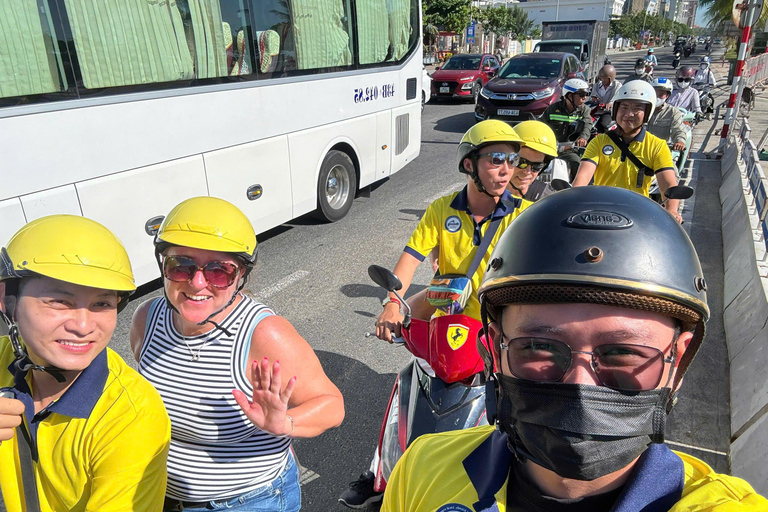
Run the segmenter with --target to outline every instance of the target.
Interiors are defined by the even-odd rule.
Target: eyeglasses
[[[518,153],[490,152],[488,153],[484,153],[478,154],[478,157],[483,157],[488,156],[491,158],[491,162],[493,166],[497,167],[501,166],[506,161],[510,166],[514,165],[515,157],[516,159]]]
[[[517,155],[513,163],[514,166],[524,170],[530,168],[531,172],[537,173],[543,170],[548,166],[548,162],[533,162],[521,156]]]
[[[589,96],[589,93],[585,92],[577,92],[576,94],[581,97],[583,98],[587,98],[585,97]]]
[[[542,382],[558,382],[563,378],[571,366],[574,353],[591,355],[591,367],[601,384],[614,390],[633,392],[655,389],[660,383],[664,373],[665,363],[675,363],[675,343],[669,357],[665,358],[661,350],[644,345],[626,344],[606,344],[600,345],[590,352],[573,350],[565,343],[557,340],[533,337],[521,337],[508,340],[502,335],[501,349],[506,352],[509,369],[514,376],[526,380]]]
[[[686,83],[691,82],[692,79],[690,78],[678,78],[677,81],[678,83],[682,83],[684,82]]]
[[[182,256],[169,256],[164,259],[163,266],[163,274],[169,281],[176,282],[186,282],[192,280],[198,271],[202,271],[206,281],[211,286],[215,288],[226,288],[232,285],[237,277],[239,269],[239,266],[231,262],[213,261],[207,263],[201,267],[191,258]]]

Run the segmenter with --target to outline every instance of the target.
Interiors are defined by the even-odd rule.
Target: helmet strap
[[[501,196],[497,196],[490,194],[484,186],[479,176],[477,169],[478,159],[477,154],[473,154],[470,158],[472,166],[472,172],[468,174],[473,180],[476,187],[478,191],[487,195],[495,200],[496,200]]]
[[[0,309],[0,317],[8,328],[8,335],[11,343],[15,358],[14,365],[17,370],[24,373],[30,370],[45,372],[51,375],[58,383],[62,383],[66,381],[63,370],[54,366],[45,367],[34,363],[25,349],[22,344],[19,330],[17,324],[4,312]]]

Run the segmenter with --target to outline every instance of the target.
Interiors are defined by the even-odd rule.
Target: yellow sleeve
[[[423,215],[405,247],[405,251],[412,255],[422,262],[426,257],[439,244],[439,235],[442,227],[441,216],[438,210],[445,198],[440,198],[428,206],[427,210]]]
[[[408,458],[412,450],[410,446],[400,458],[396,464],[391,474],[386,487],[382,502],[381,512],[410,512],[409,503],[407,499],[407,479],[405,478],[407,474],[406,466],[408,465]]]
[[[653,168],[654,172],[658,172],[666,170],[674,170],[674,163],[672,159],[671,152],[666,142],[660,139],[657,142],[657,147],[654,153]]]
[[[598,164],[600,156],[600,147],[605,144],[603,142],[602,134],[596,137],[589,142],[582,157],[582,160],[588,160],[592,162],[596,165]]]
[[[145,381],[132,384],[141,389],[133,389],[130,398],[126,390],[118,400],[131,400],[133,406],[122,414],[104,422],[92,431],[91,444],[92,490],[85,510],[102,512],[133,511],[140,512],[161,511],[164,503],[167,479],[166,463],[170,440],[170,421],[159,394]],[[132,402],[137,397],[141,397],[139,402]]]

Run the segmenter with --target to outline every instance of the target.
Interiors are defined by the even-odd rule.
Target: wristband
[[[390,303],[394,303],[398,305],[398,307],[399,307],[403,306],[399,299],[392,297],[387,296],[382,302],[382,306],[385,306]]]

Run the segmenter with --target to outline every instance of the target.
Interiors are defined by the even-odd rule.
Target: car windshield
[[[478,70],[479,68],[482,57],[478,56],[451,56],[441,69],[444,70]]]
[[[549,58],[536,59],[532,58],[516,59],[513,58],[508,61],[500,71],[499,76],[502,78],[528,78],[549,79],[559,77],[561,68],[561,60]]]
[[[561,43],[543,42],[538,45],[540,51],[566,53],[571,53],[575,55],[579,56],[581,52],[581,45],[574,43]]]

